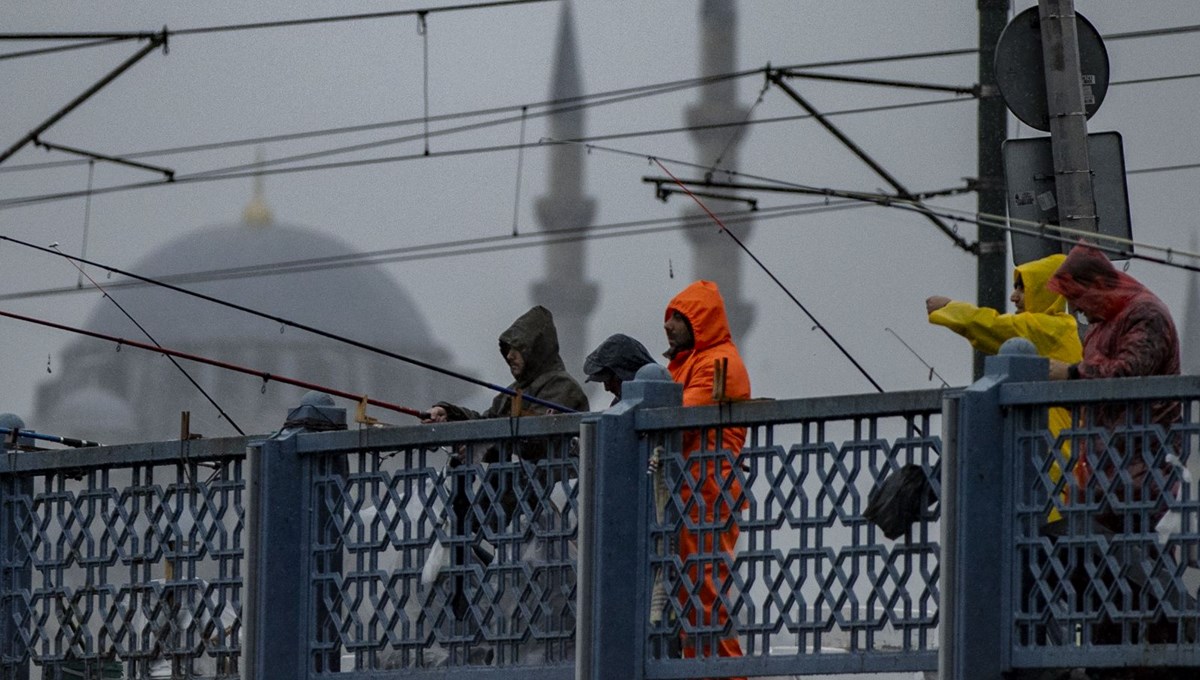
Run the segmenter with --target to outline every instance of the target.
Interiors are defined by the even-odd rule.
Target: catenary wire
[[[199,182],[251,178],[259,176],[328,170],[412,161],[422,159],[451,157],[515,151],[520,147],[516,144],[499,145],[436,151],[426,156],[423,152],[365,159],[331,162],[280,168],[271,168],[215,175],[208,174],[176,175],[173,182],[150,181],[96,188],[92,190],[92,194],[105,194],[172,185],[182,185]],[[740,121],[729,122],[590,136],[567,141],[578,142],[605,141],[711,129],[719,129],[742,125]],[[0,200],[0,210],[80,197],[86,192],[75,190],[46,194],[18,197]],[[878,112],[968,101],[961,99],[943,99],[927,102],[919,102],[842,110],[823,114],[827,116]],[[787,122],[811,118],[807,113],[798,115],[756,120],[753,124]],[[541,141],[528,143],[527,146],[541,145]]]
[[[443,13],[550,2],[558,0],[492,0],[487,2],[471,3],[401,10],[396,10],[306,18],[218,25],[165,30],[168,37],[294,27],[299,26],[395,18],[425,14]],[[0,33],[0,41],[69,40],[93,40],[109,38],[123,40],[148,39],[153,33],[129,31],[100,33],[92,32],[50,32]]]
[[[430,116],[430,123],[518,112],[523,110],[590,102],[591,100],[642,94],[650,96],[675,92],[723,81],[763,73],[762,67],[731,73],[658,83],[522,104],[478,109]],[[389,128],[423,124],[424,116],[398,120],[244,138],[223,141],[114,154],[123,158],[132,159],[208,151],[327,136],[356,133]],[[0,166],[0,173],[6,172],[50,169],[80,164],[87,161],[79,159]]]
[[[95,47],[111,45],[125,40],[122,38],[113,38],[109,37],[87,42],[73,43],[71,44],[17,51],[5,53],[0,53],[0,61],[33,56],[38,56]]]
[[[709,224],[707,217],[698,215],[676,217],[522,233],[519,237],[504,235],[386,249],[361,253],[269,263],[258,265],[197,271],[159,277],[158,281],[176,284],[231,280],[402,262],[410,262],[538,247],[553,243],[579,242],[655,234],[703,227]],[[845,200],[826,200],[762,209],[749,213],[742,211],[721,214],[726,223],[762,222],[794,216],[815,214],[870,207],[866,202]],[[0,294],[0,302],[88,292],[76,286]],[[107,288],[112,289],[153,285],[135,279],[108,283]]]

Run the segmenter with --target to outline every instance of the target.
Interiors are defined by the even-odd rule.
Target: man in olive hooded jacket
[[[499,336],[499,351],[508,364],[514,380],[508,389],[580,412],[589,410],[589,402],[580,384],[567,372],[560,356],[557,335],[551,312],[539,304],[527,311]],[[519,403],[512,395],[501,393],[496,396],[488,409],[481,412],[440,401],[430,408],[428,422],[436,422],[532,415],[542,415],[556,412],[548,407],[530,403]]]

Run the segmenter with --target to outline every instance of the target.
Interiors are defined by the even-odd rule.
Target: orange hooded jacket
[[[718,465],[702,464],[686,465],[703,502],[689,503],[695,492],[686,483],[679,493],[685,507],[690,507],[691,530],[686,524],[679,532],[678,552],[684,564],[692,564],[684,571],[695,592],[684,588],[677,594],[691,624],[707,627],[727,628],[729,615],[723,598],[729,596],[730,570],[740,531],[732,513],[746,502],[729,458],[722,456]],[[749,377],[731,336],[723,302],[716,283],[701,280],[691,284],[672,299],[665,312],[664,321],[676,310],[686,318],[692,329],[693,347],[669,355],[668,367],[674,380],[684,386],[683,406],[714,405],[715,362],[723,362],[725,377],[722,402],[746,400],[751,394]],[[735,657],[743,655],[736,634],[732,634],[712,640],[684,638],[684,657],[709,656]],[[745,427],[722,427],[721,446],[735,458],[740,453],[746,437]],[[683,432],[682,449],[685,458],[700,448],[700,430]],[[715,448],[717,429],[709,429],[706,446],[709,451]],[[727,559],[710,559],[717,554],[727,554]],[[691,559],[697,555],[702,557],[697,564]],[[722,497],[722,488],[727,489],[728,497]]]
[[[726,401],[741,401],[751,398],[750,380],[737,348],[732,340],[723,300],[716,283],[700,280],[691,284],[672,299],[666,309],[664,319],[669,319],[673,311],[679,311],[690,323],[695,345],[670,357],[668,368],[674,380],[684,386],[683,406],[714,405],[713,392],[715,373],[714,363],[720,360],[727,361],[724,393]],[[735,454],[739,453],[745,438],[745,428],[724,428],[723,446]],[[683,451],[687,454],[699,448],[698,434],[685,435]]]

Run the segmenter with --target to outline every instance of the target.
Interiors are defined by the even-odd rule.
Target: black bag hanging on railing
[[[868,498],[868,505],[863,514],[864,518],[879,527],[888,539],[895,539],[907,533],[912,524],[919,520],[924,510],[934,502],[935,498],[932,487],[922,467],[914,464],[906,464],[896,473],[891,475],[872,490]]]

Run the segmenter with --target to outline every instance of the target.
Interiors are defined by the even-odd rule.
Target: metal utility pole
[[[1092,232],[1097,232],[1096,210],[1090,171],[1087,136],[1087,119],[1081,70],[1074,0],[1039,0],[1039,14],[1056,192],[1060,226]]]
[[[979,181],[977,207],[978,214],[1003,215],[1006,210],[1002,145],[1007,135],[1007,109],[998,89],[994,68],[995,49],[1000,36],[1007,24],[1010,4],[1009,0],[979,0],[979,63],[978,74],[980,89],[977,118],[977,176]],[[1004,312],[1007,302],[1007,258],[1006,235],[1004,229],[980,224],[978,231],[977,276],[977,305]],[[984,355],[974,352],[974,379],[982,378]]]

